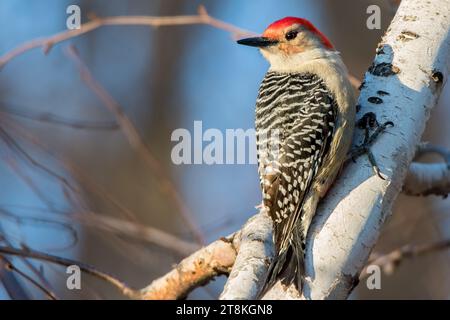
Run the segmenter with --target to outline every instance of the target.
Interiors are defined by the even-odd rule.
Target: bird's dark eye
[[[291,40],[295,39],[298,33],[297,31],[293,30],[291,31],[288,32],[288,34],[287,32],[285,36],[286,40],[290,41]]]

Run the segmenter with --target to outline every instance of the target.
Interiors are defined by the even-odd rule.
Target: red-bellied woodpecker
[[[329,40],[308,21],[300,18],[287,17],[271,24],[260,37],[242,39],[237,43],[260,48],[262,55],[270,62],[270,68],[261,84],[256,104],[256,126],[259,172],[263,198],[263,205],[273,220],[274,238],[277,255],[270,268],[266,288],[270,287],[278,278],[287,284],[294,283],[300,290],[304,271],[303,261],[306,236],[318,202],[326,193],[332,184],[346,159],[351,142],[355,121],[356,106],[353,89],[348,79],[348,74],[339,54],[333,47]]]

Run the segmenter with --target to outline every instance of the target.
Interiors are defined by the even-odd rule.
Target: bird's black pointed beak
[[[256,47],[262,48],[274,45],[278,43],[278,41],[276,40],[265,37],[251,37],[253,38],[248,38],[242,39],[237,41],[238,44]]]

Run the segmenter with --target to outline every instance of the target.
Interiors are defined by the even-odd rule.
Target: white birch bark
[[[221,300],[237,300],[256,299],[261,289],[264,284],[270,262],[275,254],[272,237],[272,222],[269,216],[265,212],[261,212],[249,220],[242,229],[235,239],[240,242],[234,245],[239,248],[239,252],[229,276],[228,280],[220,297]]]

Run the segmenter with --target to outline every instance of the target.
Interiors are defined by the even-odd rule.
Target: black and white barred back
[[[256,125],[259,173],[263,194],[263,204],[267,208],[274,223],[274,239],[278,256],[284,256],[271,276],[277,276],[284,264],[288,250],[294,249],[293,254],[303,254],[304,238],[300,239],[300,243],[294,243],[293,234],[294,228],[304,228],[301,224],[302,207],[319,168],[330,147],[337,116],[337,104],[333,95],[322,80],[317,75],[308,73],[296,73],[290,74],[280,73],[269,71],[261,84],[256,105]],[[293,246],[302,246],[299,248],[290,248]],[[296,259],[303,260],[303,256]]]

